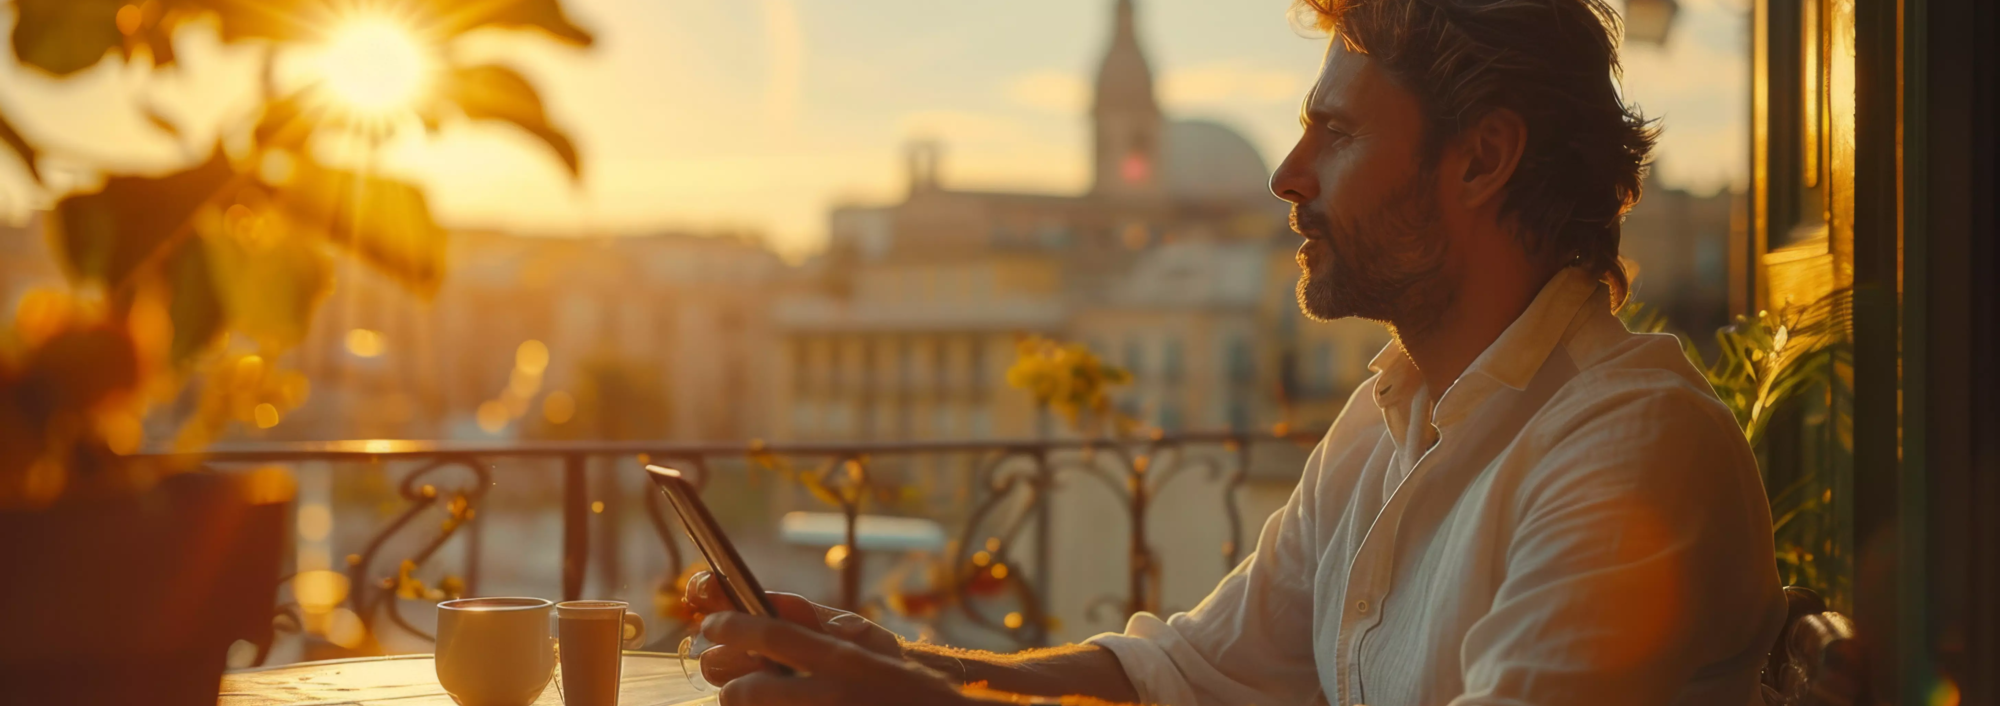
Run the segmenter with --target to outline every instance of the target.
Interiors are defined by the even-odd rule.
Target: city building
[[[954,189],[940,178],[945,145],[918,141],[907,150],[908,192],[896,203],[845,206],[830,213],[828,249],[806,267],[811,285],[780,298],[771,317],[780,361],[772,389],[776,439],[899,441],[959,438],[1022,438],[1086,433],[1036,409],[1028,394],[1004,385],[1021,335],[1040,335],[1081,344],[1134,375],[1112,399],[1118,411],[1155,430],[1267,429],[1284,421],[1304,426],[1328,424],[1387,336],[1381,326],[1357,320],[1322,326],[1305,320],[1294,301],[1297,237],[1287,227],[1288,206],[1268,193],[1269,166],[1250,141],[1228,126],[1209,121],[1176,119],[1162,111],[1136,25],[1134,0],[1116,0],[1109,45],[1099,66],[1090,113],[1092,184],[1084,193],[1011,193]],[[1161,552],[1163,573],[1153,579],[1164,607],[1191,607],[1226,569],[1211,550],[1226,544],[1229,524],[1217,475],[1189,474],[1154,497],[1155,524],[1149,543]],[[1098,596],[1121,592],[1129,558],[1117,542],[1059,543],[1046,571],[1058,639],[1075,639],[1115,625],[1116,611],[1091,610]],[[1050,531],[1057,536],[1120,536],[1128,530],[1109,492],[1064,473],[1052,501]],[[1244,537],[1290,492],[1307,450],[1257,456],[1242,495]],[[907,474],[933,493],[933,508],[967,502],[965,458],[873,462],[877,472]]]
[[[1018,336],[1032,333],[1085,344],[1102,357],[1135,373],[1133,384],[1117,393],[1118,409],[1155,429],[1260,428],[1283,421],[1327,423],[1339,405],[1297,405],[1336,398],[1361,377],[1368,355],[1347,350],[1379,348],[1387,335],[1369,324],[1312,330],[1292,303],[1297,238],[1286,228],[1287,206],[1268,193],[1269,166],[1246,138],[1219,122],[1174,119],[1162,111],[1136,28],[1134,1],[1119,0],[1114,6],[1114,31],[1097,74],[1090,115],[1093,175],[1089,190],[1081,194],[1003,193],[952,189],[939,178],[944,145],[915,143],[908,150],[909,193],[896,204],[839,207],[830,215],[828,251],[815,263],[819,286],[783,299],[773,318],[784,352],[777,384],[778,438],[895,440],[955,437],[1022,437],[1053,432],[1023,393],[1000,388]],[[1308,408],[1317,418],[1291,419],[1294,408]]]
[[[340,263],[339,286],[319,312],[310,335],[296,353],[296,363],[312,382],[313,400],[267,434],[275,438],[433,438],[461,440],[535,438],[738,440],[755,436],[765,427],[769,354],[769,302],[790,271],[773,252],[745,236],[677,233],[609,238],[559,238],[465,232],[451,235],[445,283],[430,300],[409,293],[354,261]]]

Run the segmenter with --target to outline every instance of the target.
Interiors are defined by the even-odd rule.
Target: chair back
[[[1842,614],[1826,610],[1825,600],[1811,589],[1789,585],[1784,589],[1788,606],[1787,619],[1769,656],[1761,679],[1766,706],[1849,706],[1862,703],[1864,673],[1861,657],[1862,653],[1852,621]]]

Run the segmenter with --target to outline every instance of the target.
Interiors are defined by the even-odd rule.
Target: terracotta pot
[[[264,474],[201,473],[174,476],[146,493],[61,504],[48,510],[0,513],[0,634],[0,704],[215,704],[229,646],[241,639],[268,646],[291,495],[290,479]]]

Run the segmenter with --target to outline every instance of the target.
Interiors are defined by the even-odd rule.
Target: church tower
[[[1098,73],[1092,112],[1095,144],[1093,194],[1128,197],[1160,194],[1160,159],[1164,120],[1154,94],[1152,74],[1139,44],[1135,23],[1134,0],[1116,0],[1113,38]]]

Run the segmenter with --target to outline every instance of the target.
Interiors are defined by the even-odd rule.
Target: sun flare
[[[321,80],[323,89],[337,105],[361,117],[385,119],[414,108],[429,88],[435,63],[427,47],[407,27],[390,18],[369,16],[347,20],[332,32],[316,62],[316,73]]]

